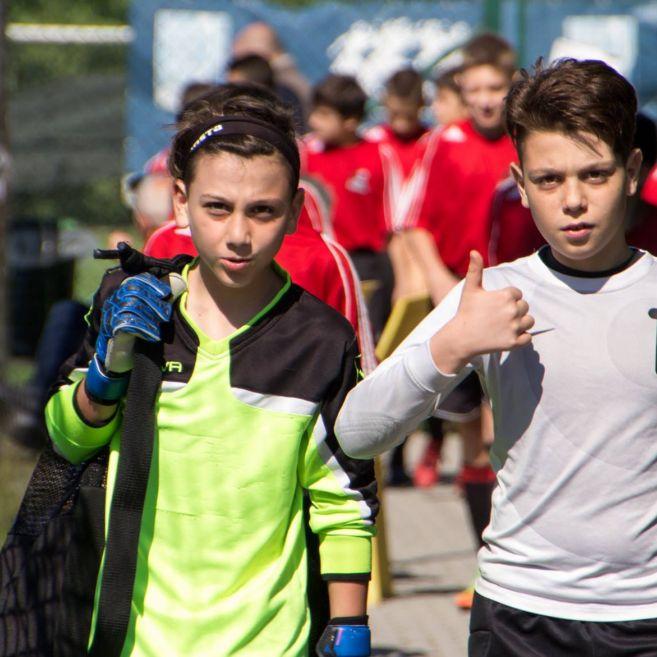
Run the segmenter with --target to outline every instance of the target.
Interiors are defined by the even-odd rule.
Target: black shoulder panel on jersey
[[[231,341],[231,386],[259,393],[284,396],[316,402],[324,400],[331,383],[339,376],[345,350],[355,337],[353,329],[347,320],[335,310],[301,288],[293,284],[276,306],[251,330],[239,335]]]

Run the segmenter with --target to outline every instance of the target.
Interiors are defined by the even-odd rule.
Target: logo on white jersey
[[[370,172],[366,169],[357,169],[351,178],[347,180],[345,185],[346,189],[352,192],[363,195],[369,194],[371,190],[370,181]]]

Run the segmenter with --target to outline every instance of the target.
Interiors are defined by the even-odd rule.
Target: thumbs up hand
[[[479,252],[473,251],[470,254],[470,264],[465,278],[461,297],[457,312],[453,319],[432,337],[430,345],[434,361],[440,370],[449,374],[458,372],[476,355],[511,350],[528,344],[531,340],[531,335],[527,332],[534,324],[534,320],[529,313],[529,307],[520,290],[514,287],[509,287],[489,292],[483,288],[483,260]]]

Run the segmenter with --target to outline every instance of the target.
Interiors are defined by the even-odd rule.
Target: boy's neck
[[[485,128],[477,124],[471,120],[470,124],[476,132],[489,141],[496,141],[502,137],[503,137],[506,131],[504,125],[495,126],[490,128]]]
[[[415,140],[421,136],[425,131],[425,126],[419,122],[413,130],[403,134],[394,131],[388,122],[387,126],[391,133],[399,140],[405,142],[409,142]]]
[[[272,300],[282,287],[283,281],[272,266],[268,267],[246,287],[234,288],[222,284],[211,270],[200,260],[198,265],[190,270],[188,278],[188,294],[186,308],[189,315],[204,333],[214,340],[220,340],[230,335],[259,313]]]
[[[348,133],[341,137],[341,138],[329,143],[325,143],[325,147],[328,149],[341,148],[347,147],[355,145],[361,141],[361,140],[357,133]]]

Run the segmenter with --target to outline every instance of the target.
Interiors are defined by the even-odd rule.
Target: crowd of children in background
[[[302,185],[306,193],[297,233],[286,236],[276,261],[291,274],[291,279],[348,317],[358,335],[365,372],[376,366],[372,348],[384,327],[395,301],[408,295],[426,293],[436,305],[466,273],[472,248],[482,253],[486,265],[510,261],[534,252],[543,242],[509,175],[509,166],[518,159],[514,146],[504,129],[504,101],[517,68],[513,49],[498,36],[483,34],[463,45],[459,66],[438,72],[432,80],[409,67],[390,75],[380,99],[385,122],[364,130],[368,97],[354,77],[332,73],[316,85],[310,93],[283,80],[266,56],[241,44],[227,70],[228,83],[264,85],[294,108],[301,156]],[[431,438],[414,474],[406,473],[402,447],[396,448],[389,461],[388,484],[430,486],[437,483],[444,421],[449,421],[463,439],[463,467],[459,477],[478,541],[489,520],[491,495],[494,479],[487,452],[493,430],[489,409],[477,376],[472,374],[450,394],[427,425]],[[148,255],[167,258],[181,253],[196,255],[188,225],[173,216],[167,149],[151,158],[142,174],[129,180],[125,190]],[[628,243],[652,251],[657,247],[657,137],[653,121],[640,115],[636,143],[645,154],[639,193],[629,208],[627,220]],[[181,105],[211,97],[214,85],[192,84]],[[472,595],[468,590],[457,603],[468,608]],[[431,109],[435,125],[429,124],[427,106]]]

